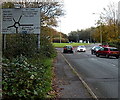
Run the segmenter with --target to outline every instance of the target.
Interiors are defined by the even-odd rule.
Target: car
[[[103,47],[100,46],[93,46],[91,49],[91,54],[96,54],[97,51]]]
[[[96,56],[98,57],[102,55],[102,56],[106,56],[108,58],[111,56],[113,56],[117,58],[118,59],[120,55],[120,53],[117,48],[113,47],[103,47],[96,52]]]
[[[105,47],[109,47],[109,45],[100,45],[98,46]]]
[[[77,48],[77,52],[85,52],[86,51],[86,47],[84,46],[78,46]]]
[[[73,47],[71,45],[67,45],[63,47],[63,53],[73,53]]]

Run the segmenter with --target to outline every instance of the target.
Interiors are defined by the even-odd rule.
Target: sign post
[[[118,3],[118,26],[119,38],[120,40],[120,0]]]
[[[118,3],[118,21],[120,25],[120,0]]]

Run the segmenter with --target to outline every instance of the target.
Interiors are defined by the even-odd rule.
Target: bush
[[[26,58],[22,56],[20,56],[15,59],[11,60],[5,59],[3,61],[4,64],[3,65],[3,98],[6,99],[12,99],[10,100],[16,99],[14,100],[23,99],[36,99],[45,98],[47,97],[47,93],[52,90],[51,86],[52,74],[51,69],[52,63],[50,59],[44,60],[41,62],[42,61],[38,58],[39,59],[33,59],[29,60]]]
[[[56,53],[55,49],[51,43],[48,38],[45,38],[48,36],[42,35],[41,34],[40,49],[39,51],[37,47],[38,46],[37,44],[38,40],[37,39],[37,35],[31,34],[13,34],[11,35],[7,35],[6,40],[6,49],[3,49],[3,55],[4,57],[12,59],[12,58],[16,58],[18,56],[23,55],[29,58],[30,57],[36,56],[36,54],[40,54],[39,53],[43,55],[44,56],[48,56],[46,57],[52,58],[57,55],[56,54]]]
[[[57,54],[57,53],[54,47],[48,38],[45,38],[48,36],[44,35],[41,35],[41,40],[40,53],[41,55],[51,58],[55,57]]]
[[[4,50],[3,48],[4,52],[3,50],[3,55],[7,58],[13,58],[21,55],[21,54],[27,57],[31,57],[32,56],[36,53],[37,49],[37,36],[33,34],[8,34],[10,35],[6,35],[6,49]]]
[[[12,35],[14,34],[10,35],[7,35],[7,39],[6,37],[7,43],[7,50],[6,48],[3,52],[3,55],[5,59],[3,61],[3,83],[3,98],[6,99],[14,100],[23,99],[37,99],[50,97],[50,95],[48,96],[49,91],[53,90],[52,89],[51,80],[52,82],[52,63],[51,58],[53,58],[55,57],[57,53],[56,53],[55,49],[47,37],[42,34],[41,35],[40,50],[37,49],[37,37],[36,35],[28,34],[18,34]]]

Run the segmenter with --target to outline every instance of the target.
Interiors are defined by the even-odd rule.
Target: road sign
[[[38,8],[23,8],[17,9],[13,8],[11,9],[2,9],[2,34],[12,34],[16,33],[31,34],[40,34],[40,9]]]

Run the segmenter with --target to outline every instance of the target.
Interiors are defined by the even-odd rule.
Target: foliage
[[[3,2],[2,4],[2,8],[14,8],[14,4],[11,2]]]
[[[3,98],[6,99],[13,99],[17,100],[28,99],[34,99],[47,98],[48,92],[52,90],[51,84],[52,74],[51,65],[52,63],[50,59],[45,60],[41,62],[40,58],[34,59],[29,60],[23,56],[21,56],[11,60],[7,59],[4,59],[3,62],[3,82],[2,80],[3,86]]]
[[[49,32],[45,27],[42,27],[41,38],[41,44],[40,42],[41,46],[40,49],[40,53],[45,56],[52,58],[55,56],[56,56],[56,52],[55,49],[51,43],[50,36],[46,34]]]
[[[13,34],[9,35],[6,35],[6,49],[2,49],[5,51],[3,51],[3,55],[7,58],[11,58],[16,57],[21,55],[21,54],[28,57],[34,56],[34,55],[37,51],[37,36],[32,34]]]
[[[47,26],[42,26],[42,28],[41,28],[43,32],[41,32],[41,34],[46,34],[44,35],[45,38],[45,35],[46,35],[47,38],[49,39],[49,42],[56,42],[57,43],[60,42],[60,36],[61,36],[61,42],[65,43],[65,42],[68,42],[68,36],[66,34],[63,34],[62,32],[57,32],[55,29],[52,28]],[[43,35],[42,36],[43,36]]]
[[[68,37],[69,39],[69,41],[76,42],[78,42],[80,40],[86,41],[90,40],[88,41],[93,42],[93,40],[92,35],[95,29],[96,28],[92,27],[87,29],[82,30],[72,31],[70,32]]]
[[[76,31],[71,31],[73,32],[70,32],[68,37],[69,41],[76,42],[79,40],[79,37]]]
[[[60,36],[52,39],[54,40],[51,42],[56,43],[60,43]],[[68,43],[68,39],[66,38],[61,38],[61,43]]]
[[[116,6],[113,2],[112,4],[108,5],[107,8],[103,8],[103,12],[101,12],[100,17],[101,18],[97,21],[96,25],[97,23],[98,27],[96,27],[96,31],[94,32],[93,37],[98,41],[100,41],[100,33],[102,36],[102,42],[106,42],[108,43],[112,42],[110,43],[115,43],[115,44],[120,41],[119,36],[119,29],[118,25],[117,12],[118,14]]]
[[[40,14],[41,16],[40,20],[41,18],[41,26],[47,26],[45,25],[50,26],[57,26],[57,21],[58,17],[63,16],[64,15],[63,4],[64,3],[58,2],[42,2],[36,1],[38,2],[34,1],[36,2],[31,2],[28,0],[26,0],[24,4],[24,2],[5,2],[2,4],[2,8],[14,8],[14,4],[17,3],[18,3],[25,7],[26,8],[40,8],[41,12]]]
[[[3,98],[12,100],[15,99],[22,99],[20,100],[27,99],[36,99],[47,98],[48,96],[48,91],[49,93],[52,89],[51,80],[52,82],[52,63],[51,58],[55,57],[56,53],[55,49],[51,43],[51,39],[53,35],[53,31],[55,34],[55,30],[49,27],[52,26],[56,26],[57,24],[57,18],[62,15],[63,15],[62,5],[58,2],[28,2],[26,1],[24,5],[24,2],[18,2],[21,4],[25,6],[26,7],[41,8],[41,33],[40,48],[38,51],[37,44],[37,35],[31,34],[14,34],[10,35],[10,34],[6,36],[6,49],[3,49],[3,55],[6,59],[3,59],[3,84],[2,82],[3,88]],[[14,8],[14,6],[13,6],[15,2],[10,3],[12,4],[6,3],[8,4],[3,4],[2,8]]]

